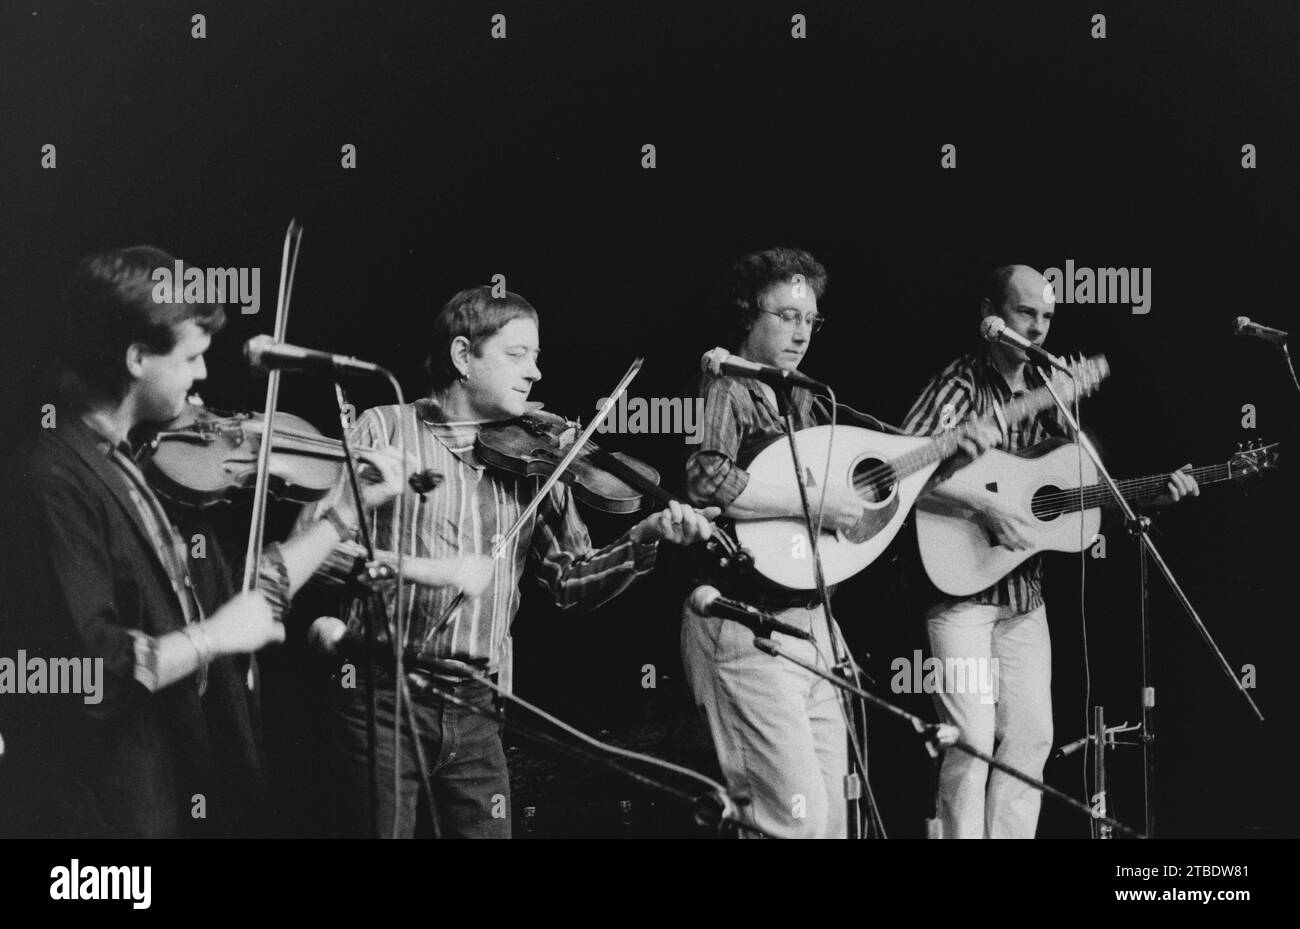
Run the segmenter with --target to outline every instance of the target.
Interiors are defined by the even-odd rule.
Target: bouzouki
[[[998,544],[965,506],[929,495],[917,505],[916,526],[922,562],[933,584],[948,595],[966,596],[988,588],[1039,551],[1079,552],[1094,542],[1100,524],[1102,507],[1115,505],[1106,485],[1098,483],[1095,465],[1071,440],[1057,437],[1015,454],[990,450],[948,480],[987,491],[1024,517],[1032,528],[1025,534],[1032,547],[1013,551]],[[1191,473],[1200,486],[1240,479],[1275,466],[1279,457],[1278,444],[1241,449],[1225,463],[1192,469]],[[1165,473],[1116,482],[1125,498],[1133,503],[1162,494],[1170,477]]]
[[[837,583],[868,567],[892,541],[931,474],[978,427],[997,420],[992,414],[980,421],[953,428],[936,437],[899,436],[852,426],[817,426],[794,433],[812,503],[818,499],[823,475],[854,490],[867,504],[863,517],[849,532],[822,531],[818,541],[827,585]],[[803,519],[784,517],[736,520],[736,539],[754,555],[754,569],[775,583],[791,589],[810,590],[815,588],[812,551]],[[789,444],[782,438],[761,451],[746,468],[752,479],[790,486],[796,481]],[[1064,400],[1072,402],[1077,384],[1080,395],[1089,395],[1110,372],[1104,356],[1096,356],[1074,365],[1075,381],[1057,373],[1053,383]],[[1001,406],[1008,424],[1032,416],[1055,403],[1046,387],[1040,387]]]

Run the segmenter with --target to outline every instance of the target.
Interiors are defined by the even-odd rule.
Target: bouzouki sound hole
[[[854,464],[851,473],[851,478],[854,489],[868,505],[884,503],[893,495],[896,485],[896,476],[885,460],[877,458],[863,458]]]

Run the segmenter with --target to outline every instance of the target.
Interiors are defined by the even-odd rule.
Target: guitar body
[[[857,491],[868,507],[863,519],[847,534],[823,531],[818,539],[827,584],[836,584],[870,565],[894,538],[937,463],[930,464],[898,481],[888,467],[888,462],[931,443],[931,438],[893,435],[852,426],[836,426],[830,450],[828,481]],[[755,570],[774,582],[791,589],[812,590],[815,586],[812,550],[802,518],[771,518],[736,521],[737,541],[753,553]],[[809,501],[815,508],[827,470],[827,455],[832,426],[818,426],[794,433],[808,488]],[[752,479],[792,487],[796,478],[788,442],[782,438],[758,453],[747,469]],[[884,470],[885,474],[877,480],[867,480],[867,474]]]
[[[1083,486],[1094,484],[1098,478],[1094,464],[1085,454],[1080,462],[1079,448],[1067,439],[1052,439],[1016,455],[992,449],[954,475],[949,482],[984,489],[996,495],[1005,505],[1021,514],[1034,528],[1026,534],[1033,547],[1016,552],[996,544],[967,507],[928,497],[917,505],[916,525],[922,561],[931,580],[941,591],[954,596],[964,596],[983,591],[1039,551],[1079,552],[1093,541],[1101,522],[1100,507],[1043,518],[1035,517],[1031,506],[1036,497],[1077,488]]]

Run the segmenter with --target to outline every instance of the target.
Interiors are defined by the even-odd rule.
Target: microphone
[[[1237,336],[1245,336],[1257,338],[1279,346],[1285,345],[1289,334],[1285,331],[1255,323],[1245,316],[1240,316],[1236,318],[1234,331]]]
[[[344,373],[363,374],[383,373],[378,365],[348,356],[333,354],[277,341],[269,335],[260,335],[247,340],[244,349],[244,354],[250,366],[257,370],[268,371],[277,369],[321,373],[331,376]]]
[[[1056,368],[1068,374],[1073,374],[1063,360],[1052,355],[1014,331],[1007,328],[1004,320],[999,317],[990,315],[985,317],[980,327],[981,334],[988,342],[999,342],[1017,347],[1023,350],[1035,364]]]
[[[701,370],[717,375],[725,374],[736,377],[757,379],[774,387],[796,386],[812,389],[826,389],[826,385],[796,371],[784,369],[751,361],[731,353],[720,346],[702,355]]]
[[[696,589],[690,599],[690,606],[697,613],[738,622],[752,630],[758,637],[766,637],[775,632],[812,642],[810,633],[789,624],[782,622],[771,615],[745,603],[723,597],[717,587],[703,586]]]
[[[1051,760],[1058,760],[1067,757],[1087,745],[1093,739],[1089,736],[1085,736],[1059,748],[1051,755]]]

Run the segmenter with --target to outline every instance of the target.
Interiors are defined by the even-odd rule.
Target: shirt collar
[[[80,421],[92,434],[97,449],[103,454],[106,459],[111,457],[113,451],[117,451],[128,459],[132,457],[132,450],[130,444],[124,440],[118,440],[101,427],[101,425],[91,419],[83,416]]]

